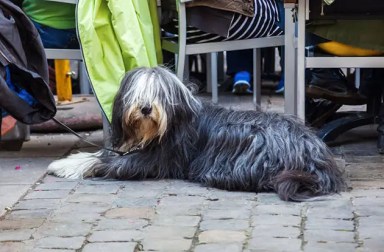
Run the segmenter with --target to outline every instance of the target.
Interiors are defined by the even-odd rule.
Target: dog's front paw
[[[92,173],[93,167],[101,161],[94,154],[88,153],[79,153],[77,154],[73,154],[66,158],[54,161],[49,165],[47,170],[49,174],[54,175],[60,177],[71,179],[82,179],[88,175]]]

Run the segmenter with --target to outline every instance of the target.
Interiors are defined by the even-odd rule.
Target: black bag
[[[35,124],[44,122],[51,119],[56,113],[56,107],[53,95],[47,83],[49,82],[47,61],[42,43],[38,32],[30,20],[19,7],[7,0],[0,0],[0,108],[12,116],[19,121],[28,124]]]

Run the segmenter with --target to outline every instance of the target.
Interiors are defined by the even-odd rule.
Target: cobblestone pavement
[[[376,154],[375,139],[375,128],[370,126],[353,130],[333,144],[333,150],[340,165],[344,167],[350,189],[346,192],[328,197],[323,201],[301,203],[283,202],[272,193],[259,193],[230,192],[203,187],[198,184],[174,180],[142,181],[67,180],[45,175],[45,167],[52,159],[65,155],[70,151],[85,147],[72,136],[66,134],[60,135],[36,135],[17,153],[2,153],[1,172],[8,176],[0,175],[0,202],[19,189],[23,193],[16,199],[7,202],[8,206],[0,217],[0,251],[117,251],[193,251],[197,252],[310,251],[384,251],[384,172],[383,163],[384,157]],[[102,135],[99,130],[88,136],[91,141],[102,142]],[[29,177],[20,186],[17,181],[17,175]],[[36,167],[38,174],[28,173],[31,167]],[[15,165],[22,167],[16,171]]]

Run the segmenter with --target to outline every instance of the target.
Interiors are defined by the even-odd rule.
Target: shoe
[[[280,93],[284,93],[285,89],[284,76],[282,76],[277,86],[276,85],[275,93],[280,94]]]
[[[311,78],[309,84],[306,88],[306,93],[307,97],[312,98],[326,99],[334,102],[339,104],[352,105],[359,105],[367,103],[367,98],[359,94],[356,89],[353,85],[349,84],[346,78],[341,69],[312,69],[311,74]]]
[[[315,128],[319,128],[327,122],[335,113],[342,105],[340,104],[335,103],[331,101],[323,99],[315,99],[307,98],[306,100],[305,111],[306,119],[310,126]]]
[[[250,84],[251,76],[249,72],[245,71],[241,71],[241,72],[236,73],[234,77],[234,82],[232,92],[234,94],[252,94],[251,86]]]

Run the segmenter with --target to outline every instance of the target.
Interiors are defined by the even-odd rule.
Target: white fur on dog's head
[[[193,96],[192,92],[177,78],[175,74],[163,67],[157,67],[151,68],[141,67],[127,73],[122,82],[114,103],[112,125],[114,134],[112,143],[122,151],[126,151],[134,147],[146,145],[155,139],[160,141],[171,124],[180,123],[180,120],[188,120],[191,114],[197,114],[201,107],[201,102]]]

